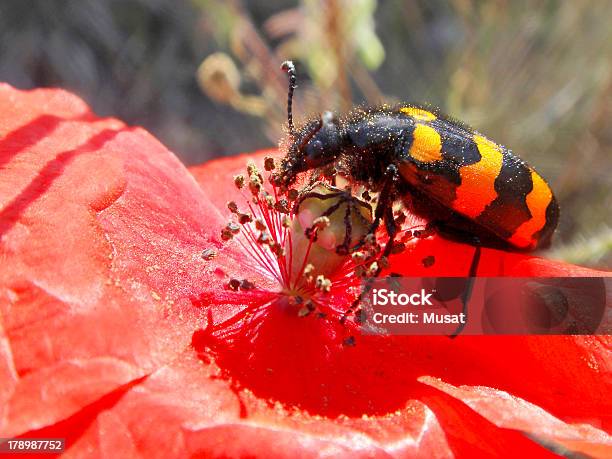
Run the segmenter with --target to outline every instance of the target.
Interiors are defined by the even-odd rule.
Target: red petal
[[[188,350],[169,367],[159,370],[135,390],[129,392],[114,406],[97,417],[74,446],[75,451],[101,451],[100,457],[117,457],[116,449],[148,457],[192,457],[198,455],[224,457],[318,457],[325,452],[332,455],[350,455],[356,457],[388,457],[389,453],[413,457],[449,457],[450,453],[441,430],[431,412],[419,402],[411,401],[404,412],[378,418],[328,419],[310,415],[306,412],[287,409],[278,404],[271,404],[231,385],[231,381],[213,377],[220,372],[215,365],[203,366],[199,357]]]
[[[119,387],[155,370],[189,345],[191,333],[202,321],[200,295],[223,289],[218,273],[199,256],[204,247],[221,248],[218,230],[225,220],[176,158],[144,130],[126,127],[115,119],[97,119],[79,98],[60,90],[17,91],[5,85],[0,87],[0,160],[3,170],[0,185],[0,224],[2,267],[0,271],[0,374],[0,424],[4,436],[15,435],[59,421]]]
[[[438,389],[460,400],[472,409],[499,427],[516,430],[544,445],[556,448],[562,447],[558,451],[575,451],[595,457],[612,457],[612,438],[604,432],[584,422],[597,420],[576,419],[570,424],[561,421],[540,408],[506,392],[482,386],[464,386],[456,387],[431,377],[421,377],[420,381]]]
[[[235,188],[233,180],[234,176],[246,173],[246,166],[248,162],[253,162],[260,166],[263,165],[263,161],[266,156],[276,157],[280,156],[277,149],[267,149],[248,154],[244,154],[212,160],[202,165],[190,167],[189,170],[201,187],[209,197],[211,201],[226,217],[229,216],[226,205],[229,201],[234,200],[239,204],[243,202],[244,196]]]

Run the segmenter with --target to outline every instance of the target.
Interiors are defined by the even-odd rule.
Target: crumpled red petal
[[[17,91],[5,85],[0,88],[0,163],[3,169],[0,184],[0,232],[2,239],[2,267],[0,274],[1,351],[0,430],[3,436],[17,435],[52,424],[70,416],[101,397],[159,368],[189,346],[192,330],[201,322],[198,296],[218,285],[218,276],[207,267],[199,255],[204,248],[222,246],[216,232],[203,229],[221,226],[222,218],[180,162],[157,141],[142,129],[129,128],[117,120],[96,118],[79,98],[60,90]]]
[[[610,428],[610,340],[606,337],[457,337],[365,337],[353,348],[339,345],[337,325],[324,326],[314,320],[298,320],[271,306],[254,332],[248,323],[228,341],[210,338],[207,331],[210,320],[217,323],[249,307],[275,304],[274,284],[235,243],[222,244],[218,232],[228,219],[224,203],[238,196],[231,177],[243,171],[246,156],[214,161],[194,170],[199,185],[177,159],[144,130],[126,127],[116,120],[96,118],[79,98],[59,90],[17,91],[5,85],[0,88],[0,258],[0,436],[58,436],[67,438],[67,457],[115,457],[268,456],[437,457],[528,454],[546,457],[547,450],[521,432],[544,436],[559,425],[571,435],[549,437],[571,449],[592,453],[610,440],[602,431]],[[512,266],[526,263],[540,273],[549,265],[568,273],[591,272],[526,256]],[[229,292],[223,285],[232,276],[253,280],[262,290],[251,292]],[[206,248],[217,250],[217,258],[208,262],[199,255]],[[516,415],[508,417],[507,393],[524,400],[512,399]],[[391,262],[414,265],[415,253]],[[529,421],[537,408],[550,413]],[[594,426],[587,428],[572,426],[583,421]],[[469,245],[457,256],[469,257]],[[259,160],[266,152],[247,157]]]
[[[609,457],[612,452],[612,444],[608,435],[603,431],[592,426],[588,421],[597,423],[597,419],[575,419],[573,424],[566,423],[540,408],[506,392],[484,386],[464,386],[456,387],[432,377],[423,377],[419,380],[459,400],[498,427],[515,430],[558,453],[566,453],[574,452],[586,454],[590,457]]]

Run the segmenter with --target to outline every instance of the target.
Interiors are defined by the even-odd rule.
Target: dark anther
[[[265,157],[264,160],[264,168],[266,171],[270,171],[275,169],[275,165],[274,158],[270,157]]]
[[[422,259],[422,263],[424,267],[428,268],[434,265],[435,261],[435,257],[432,255],[428,256],[427,256]]]
[[[237,279],[233,279],[232,277],[228,283],[228,285],[227,285],[230,290],[236,291],[239,289],[241,282]]]
[[[349,251],[349,247],[345,244],[341,244],[341,245],[336,246],[336,253],[341,256],[348,255]]]
[[[203,259],[208,261],[213,259],[216,257],[217,253],[214,249],[211,249],[209,248],[202,251],[201,256]]]
[[[240,284],[240,288],[243,290],[251,290],[255,288],[256,287],[254,283],[246,279],[243,279]]]

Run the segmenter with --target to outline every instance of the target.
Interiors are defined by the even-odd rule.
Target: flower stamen
[[[376,257],[381,252],[375,237],[367,234],[372,223],[372,209],[371,205],[355,197],[347,190],[338,189],[324,182],[312,183],[301,191],[294,189],[279,189],[273,183],[267,184],[255,164],[249,163],[245,175],[237,175],[233,181],[241,193],[248,188],[248,192],[243,194],[247,208],[245,213],[235,201],[228,202],[228,208],[232,215],[232,220],[222,231],[221,237],[225,240],[231,239],[240,232],[238,242],[263,270],[271,275],[279,284],[278,293],[287,299],[287,304],[294,307],[297,315],[303,318],[318,308],[326,318],[326,299],[333,288],[340,287],[349,293],[359,278],[377,270]],[[253,283],[230,282],[229,287],[233,289],[249,290],[256,287]],[[269,172],[275,169],[274,159],[264,158],[264,169]],[[358,244],[360,248],[358,252],[353,251]]]

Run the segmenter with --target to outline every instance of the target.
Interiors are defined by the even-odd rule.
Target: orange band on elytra
[[[527,248],[536,246],[537,242],[533,236],[544,227],[546,223],[546,210],[552,199],[552,191],[544,180],[538,173],[531,169],[531,174],[533,185],[533,189],[526,197],[526,203],[531,214],[531,218],[519,226],[508,241],[515,246]]]
[[[430,162],[437,161],[442,159],[442,142],[440,134],[436,130],[429,126],[417,123],[413,135],[413,140],[410,147],[409,153],[411,157],[421,162]]]
[[[461,180],[461,184],[456,190],[456,197],[452,204],[452,208],[464,215],[474,219],[480,215],[486,207],[498,197],[494,187],[495,181],[501,170],[502,166],[503,158],[501,150],[499,146],[493,142],[479,135],[475,135],[474,140],[482,158],[476,163],[464,166],[459,169]]]
[[[434,120],[438,117],[429,111],[421,108],[413,107],[400,107],[400,112],[412,117],[418,121],[430,121]]]

